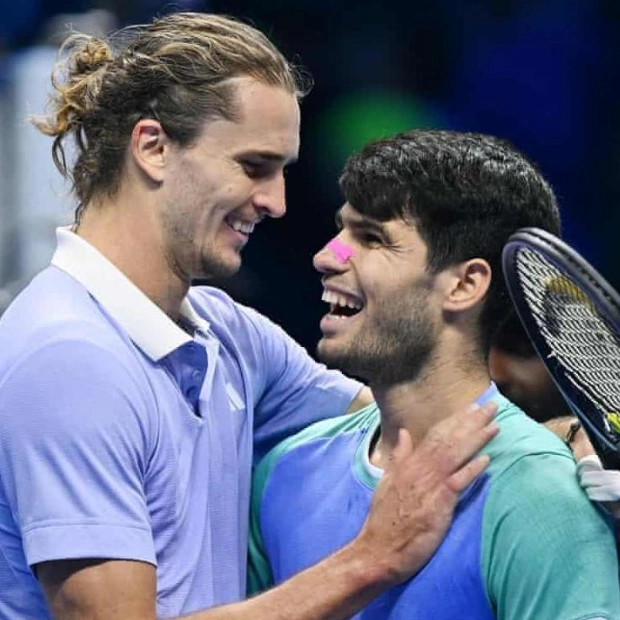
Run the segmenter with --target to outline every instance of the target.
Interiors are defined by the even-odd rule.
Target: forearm
[[[300,573],[278,587],[247,601],[182,616],[186,620],[251,620],[266,618],[273,620],[338,620],[348,618],[386,589],[415,575],[434,553],[448,529],[459,495],[482,471],[489,460],[484,456],[472,457],[497,434],[498,428],[492,421],[496,406],[489,404],[443,421],[430,431],[414,452],[408,432],[400,431],[398,442],[373,497],[370,513],[356,539],[317,565]],[[155,565],[140,561],[88,559],[43,562],[34,568],[43,588],[51,611],[58,620],[98,619],[155,620],[157,578]]]
[[[296,575],[282,584],[260,595],[243,602],[183,616],[183,620],[243,620],[259,618],[267,618],[273,620],[343,620],[352,616],[385,589],[391,585],[388,571],[381,568],[380,562],[374,563],[368,555],[362,552],[355,541],[320,563]]]
[[[492,402],[482,408],[470,407],[464,415],[450,417],[432,429],[413,453],[410,435],[402,430],[380,483],[375,491],[370,512],[362,529],[354,541],[320,563],[300,573],[278,587],[242,603],[185,616],[185,620],[239,620],[262,618],[273,620],[339,620],[349,618],[383,591],[415,575],[435,552],[450,525],[454,508],[460,495],[488,464],[488,456],[472,457],[498,433],[498,426],[491,421],[497,408]]]

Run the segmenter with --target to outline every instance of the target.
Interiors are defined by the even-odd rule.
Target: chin
[[[328,365],[332,366],[332,356],[333,358],[331,348],[324,337],[317,343],[316,354],[317,358],[322,362]]]
[[[323,362],[327,362],[333,357],[338,357],[338,348],[336,347],[331,339],[323,335],[317,344],[316,351],[317,357]]]
[[[355,370],[352,366],[348,352],[346,348],[341,346],[339,347],[325,338],[322,338],[317,345],[317,358],[329,367],[338,369],[349,374],[355,374]]]
[[[202,274],[199,278],[207,279],[216,278],[224,278],[233,276],[240,270],[242,263],[241,258],[238,254],[228,260],[224,260],[221,256],[215,259],[212,257],[205,257],[202,266]]]

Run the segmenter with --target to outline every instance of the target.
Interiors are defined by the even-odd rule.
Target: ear
[[[480,258],[474,258],[451,267],[446,270],[446,283],[443,309],[450,312],[461,312],[466,311],[481,303],[487,292],[491,283],[492,271],[488,262]]]
[[[167,154],[171,144],[169,138],[158,121],[151,119],[142,119],[134,126],[131,137],[131,155],[136,166],[152,181],[156,183],[162,183]]]

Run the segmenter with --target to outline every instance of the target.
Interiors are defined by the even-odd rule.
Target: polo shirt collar
[[[94,247],[67,227],[63,227],[56,230],[57,247],[50,263],[65,272],[81,284],[106,310],[127,333],[133,342],[154,361],[158,361],[179,347],[193,340],[191,336],[173,321],[126,276]],[[182,302],[180,312],[182,316],[189,325],[205,334],[209,328],[209,323],[200,317],[195,311],[186,297]]]

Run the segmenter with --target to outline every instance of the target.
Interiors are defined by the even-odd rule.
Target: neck
[[[163,311],[175,321],[179,317],[181,303],[189,288],[189,283],[181,280],[173,271],[167,261],[163,235],[157,219],[157,205],[147,196],[134,196],[119,192],[118,197],[89,205],[85,210],[79,225],[74,231],[91,244],[111,262]]]
[[[380,435],[372,451],[371,462],[380,467],[384,467],[391,453],[395,449],[399,429],[404,428],[410,433],[414,447],[421,442],[430,428],[438,422],[475,401],[490,386],[490,378],[486,367],[482,362],[475,367],[468,368],[467,372],[455,368],[456,364],[450,363],[447,367],[435,366],[432,372],[411,382],[388,386],[371,386],[374,395],[381,412],[381,420]]]

